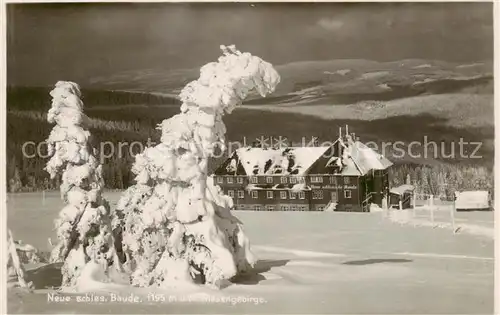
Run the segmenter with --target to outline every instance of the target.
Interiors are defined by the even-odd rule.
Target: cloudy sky
[[[239,49],[258,55],[275,64],[282,64],[294,61],[362,58],[382,61],[417,58],[464,62],[493,60],[493,3],[324,3],[320,4],[222,3],[156,3],[88,4],[9,4],[7,10],[7,42],[8,84],[25,85],[49,85],[59,79],[87,82],[91,78],[125,71],[155,68],[169,69],[197,67],[218,57],[220,44],[236,44]]]

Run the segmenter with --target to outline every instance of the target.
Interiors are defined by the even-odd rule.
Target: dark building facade
[[[256,147],[240,148],[216,169],[213,176],[214,184],[220,186],[223,192],[232,198],[236,209],[260,211],[321,211],[325,210],[369,212],[371,202],[382,206],[382,199],[388,196],[389,186],[388,169],[393,163],[349,135],[343,138],[340,136],[331,146],[311,147],[266,148]]]

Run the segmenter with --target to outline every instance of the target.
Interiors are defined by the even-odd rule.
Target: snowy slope
[[[449,230],[397,225],[390,222],[378,213],[357,215],[347,213],[263,212],[240,211],[235,214],[245,222],[246,232],[251,240],[259,260],[253,272],[234,280],[233,284],[219,292],[207,292],[213,300],[202,302],[180,302],[183,297],[202,298],[200,291],[162,292],[167,296],[175,296],[179,301],[167,303],[147,301],[147,295],[139,291],[133,293],[145,300],[141,303],[97,302],[79,302],[63,303],[47,302],[47,290],[38,290],[35,294],[27,295],[11,291],[8,296],[9,313],[57,313],[61,314],[82,313],[194,313],[249,314],[276,313],[282,314],[327,313],[377,313],[382,314],[425,313],[472,314],[493,312],[493,240],[462,234],[453,235]],[[62,203],[57,194],[47,194],[44,203],[40,193],[9,195],[8,206],[8,225],[16,236],[27,243],[46,248],[46,238],[51,235],[51,218],[55,216]],[[39,285],[57,278],[57,269],[45,267],[28,273]],[[114,204],[120,193],[109,193],[105,196]],[[472,214],[468,213],[461,218],[467,219]]]

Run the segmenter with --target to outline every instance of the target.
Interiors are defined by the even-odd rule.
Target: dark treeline
[[[60,179],[49,180],[49,174],[43,169],[48,161],[45,141],[48,137],[52,127],[48,122],[7,114],[7,185],[10,192],[58,188]],[[119,144],[126,142],[130,143],[136,141],[145,147],[150,134],[142,132],[127,132],[89,128],[92,135],[92,143],[99,149],[101,143],[110,143],[104,148],[106,158],[102,158],[103,166],[103,173],[107,188],[121,188],[126,187],[132,182],[131,164],[134,160],[133,156],[140,148],[139,144],[135,146],[135,151],[124,146],[120,152],[116,152]],[[27,128],[20,128],[20,126],[30,126]],[[116,151],[112,154],[111,147]]]
[[[44,142],[48,137],[53,126],[41,119],[34,119],[28,116],[19,116],[8,112],[7,117],[7,150],[6,154],[7,160],[7,188],[9,192],[19,192],[58,189],[60,184],[60,178],[50,179],[48,174],[44,169],[48,160],[46,146]],[[107,189],[124,189],[133,184],[135,175],[131,172],[131,168],[137,154],[149,144],[153,145],[159,143],[160,133],[148,125],[137,125],[130,121],[121,121],[120,123],[128,127],[129,131],[106,129],[101,128],[102,126],[91,127],[92,142],[95,147],[103,150],[100,154],[100,158],[103,165],[103,175]],[[209,166],[211,172],[219,162],[214,160]]]
[[[95,147],[99,149],[103,146],[104,150],[104,156],[101,160],[103,165],[103,173],[107,188],[114,189],[122,189],[132,184],[134,176],[130,170],[136,154],[149,144],[159,143],[159,131],[155,129],[156,125],[165,119],[179,112],[179,101],[173,97],[142,93],[115,91],[104,91],[88,89],[82,89],[82,98],[86,107],[85,112],[91,119],[89,127]],[[45,141],[48,137],[53,126],[46,121],[46,113],[51,105],[51,97],[49,93],[52,87],[7,87],[7,94],[7,183],[8,191],[31,191],[45,189],[54,189],[59,187],[60,179],[50,180],[48,174],[44,169],[47,162]],[[147,105],[178,105],[173,107],[165,106],[158,110],[151,110]],[[139,106],[126,107],[122,105],[135,105]]]
[[[135,92],[113,91],[86,89],[82,89],[82,100],[87,107],[117,105],[145,104],[146,105],[180,105],[180,101],[174,97],[145,93]],[[51,97],[49,93],[54,87],[19,87],[9,86],[7,89],[7,108],[21,110],[48,110],[51,105]]]
[[[427,165],[405,164],[400,164],[390,168],[390,175],[391,187],[396,187],[403,184],[411,184],[415,186],[415,192],[418,194],[427,194],[449,200],[452,199],[455,191],[476,190],[486,190],[490,192],[492,197],[494,194],[494,174],[493,169],[484,166],[461,164],[441,164],[429,166]]]

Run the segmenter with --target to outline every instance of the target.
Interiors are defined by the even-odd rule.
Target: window
[[[323,181],[323,177],[319,176],[312,176],[311,179],[311,183],[322,183]]]
[[[251,178],[251,183],[256,184],[258,183],[258,178],[254,176],[252,177]]]
[[[257,199],[258,197],[258,191],[251,191],[252,198]]]
[[[301,176],[297,178],[299,184],[300,183],[305,183],[305,178]]]
[[[254,205],[254,210],[257,211],[261,211],[261,206],[260,205],[256,205],[255,207]]]
[[[266,177],[266,183],[272,184],[273,182],[273,178],[271,177]]]
[[[301,207],[300,205],[300,211],[306,211],[306,206],[302,205]]]
[[[234,198],[234,191],[232,190],[228,190],[228,195],[229,197]]]
[[[222,184],[223,182],[223,178],[221,177],[217,177],[217,183]]]
[[[333,176],[331,176],[330,179],[330,184],[337,184],[337,178]]]
[[[297,193],[292,191],[290,191],[289,196],[290,194],[290,199],[296,199]]]
[[[280,194],[280,198],[283,199],[287,199],[287,192],[285,191],[281,191]]]
[[[297,178],[295,177],[290,177],[290,181],[289,179],[290,184],[296,184],[297,182]]]
[[[238,190],[238,198],[240,199],[244,199],[244,191],[242,190]]]
[[[243,184],[243,177],[237,177],[237,183],[239,184]]]
[[[274,211],[274,206],[272,205],[267,205],[266,208],[267,211]]]
[[[229,184],[233,184],[233,177],[227,177],[227,183]]]
[[[351,190],[345,190],[344,193],[344,197],[347,198],[351,198],[352,194],[351,195]]]
[[[281,177],[281,182],[282,184],[286,184],[287,182],[287,177]]]
[[[301,191],[300,193],[299,191],[299,198],[301,199],[305,199],[305,192]]]
[[[273,197],[273,191],[267,191],[267,198],[269,199],[273,199],[274,195]]]
[[[297,206],[296,205],[292,205],[291,207],[291,211],[297,211]]]
[[[350,182],[350,178],[348,177],[344,177],[344,184],[349,184]]]
[[[312,194],[313,199],[323,199],[323,191],[321,190],[314,190],[313,189]]]

